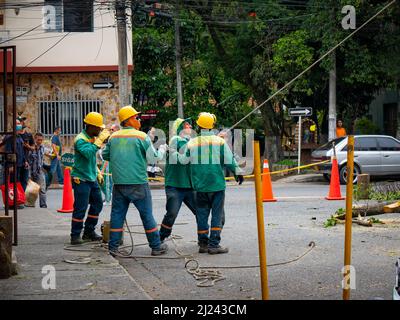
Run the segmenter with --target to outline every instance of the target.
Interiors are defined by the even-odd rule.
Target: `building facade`
[[[46,0],[39,5],[27,0],[20,0],[17,8],[12,1],[0,1],[0,7],[4,8],[0,13],[0,41],[3,46],[15,45],[17,54],[16,62],[17,68],[17,112],[27,118],[27,124],[32,132],[39,131],[50,137],[55,127],[59,125],[62,127],[62,138],[67,152],[71,147],[73,139],[82,129],[84,115],[91,111],[101,112],[105,117],[105,122],[109,125],[117,122],[117,113],[120,108],[118,90],[118,56],[115,11],[109,2],[81,0]],[[132,71],[132,54],[128,50],[128,68]],[[127,46],[131,50],[131,33],[128,29]]]

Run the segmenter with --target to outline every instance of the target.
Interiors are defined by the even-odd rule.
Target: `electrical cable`
[[[35,27],[27,31],[12,38],[4,41],[0,42],[0,45],[5,43],[19,38],[20,37],[24,36],[24,35],[29,33],[33,31],[38,28],[38,27],[42,25],[43,24],[40,24]]]
[[[32,60],[26,65],[19,70],[18,73],[22,73],[22,70],[26,68],[34,62],[40,58],[56,46],[67,37],[70,33],[69,31],[68,33],[64,35],[64,36],[51,46],[38,56]]]
[[[394,0],[387,4],[380,10],[365,22],[358,28],[352,32],[342,40],[329,50],[313,63],[308,67],[298,74],[298,75],[288,82],[281,88],[264,101],[231,127],[227,130],[232,130],[238,125],[258,110],[265,104],[274,98],[274,97],[287,88],[294,82],[312,68],[329,55],[350,38],[362,29],[379,15],[386,10],[397,1]]]

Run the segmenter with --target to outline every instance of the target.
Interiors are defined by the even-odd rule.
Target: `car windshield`
[[[344,137],[340,137],[330,141],[317,149],[315,150],[317,151],[321,151],[328,150],[332,149],[333,143],[336,145],[337,145],[346,138]]]

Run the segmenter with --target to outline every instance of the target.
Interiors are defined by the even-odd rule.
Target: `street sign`
[[[110,81],[106,82],[101,82],[93,83],[93,89],[109,89],[114,88],[114,82],[109,82]]]
[[[72,167],[74,163],[74,154],[70,153],[64,153],[61,158],[61,161],[64,167]]]
[[[289,116],[293,116],[291,117],[298,116],[311,116],[312,114],[312,108],[308,108],[308,107],[303,108],[299,107],[301,108],[289,108],[288,111]]]
[[[145,111],[141,114],[141,118],[142,120],[146,120],[155,119],[156,118],[159,111],[157,110],[152,109],[150,110]]]

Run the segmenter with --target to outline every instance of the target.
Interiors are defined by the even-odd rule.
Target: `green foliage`
[[[376,218],[372,217],[368,219],[368,221],[374,224],[383,224],[385,223],[380,220]]]
[[[355,133],[358,134],[378,134],[379,132],[379,128],[376,124],[366,117],[362,117],[364,118],[357,119],[355,123]]]
[[[336,226],[337,223],[336,218],[334,218],[333,214],[331,217],[327,219],[324,223],[324,227],[326,228]]]
[[[289,159],[286,159],[282,160],[276,163],[276,164],[281,165],[294,166],[292,167],[297,166],[297,161],[296,161]]]
[[[371,191],[370,193],[370,197],[368,197],[372,200],[381,201],[395,201],[400,200],[400,191],[394,192],[387,192],[383,193],[379,192],[375,192]]]

